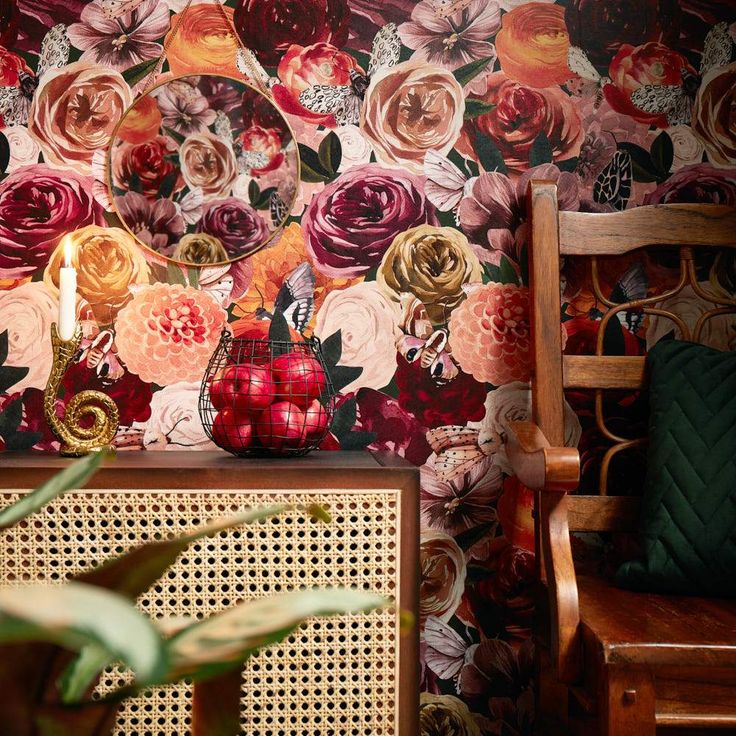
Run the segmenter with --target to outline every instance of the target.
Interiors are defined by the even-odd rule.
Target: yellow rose
[[[420,696],[420,736],[437,736],[441,734],[456,736],[480,736],[481,732],[472,715],[467,705],[457,697],[450,695],[438,695],[422,692]]]
[[[34,97],[29,116],[28,129],[41,148],[45,162],[57,168],[72,169],[87,176],[92,173],[91,163],[95,152],[107,146],[113,130],[132,101],[132,92],[120,73],[85,61],[77,61],[45,74]]]
[[[421,225],[404,232],[395,237],[385,254],[377,272],[377,282],[393,300],[400,301],[400,293],[411,292],[426,306],[430,320],[438,324],[446,322],[452,309],[465,299],[463,285],[482,281],[482,269],[478,259],[471,249],[467,239],[461,232],[452,228]]]
[[[172,253],[172,259],[188,263],[207,264],[222,263],[229,259],[226,250],[219,239],[205,233],[192,233],[183,236]]]
[[[693,111],[692,122],[692,131],[702,141],[710,162],[718,167],[730,167],[736,165],[736,122],[733,114],[736,109],[736,62],[729,65],[711,70],[706,74],[698,91]]]
[[[361,130],[373,145],[378,160],[389,165],[404,166],[414,173],[423,174],[424,157],[429,149],[445,155],[457,140],[462,129],[465,104],[462,88],[449,70],[430,64],[423,60],[411,60],[375,73],[367,92],[361,114]]]
[[[180,146],[179,155],[182,176],[190,189],[201,188],[205,202],[221,196],[229,196],[238,172],[234,152],[228,143],[209,132],[189,135]]]
[[[149,284],[149,268],[141,248],[130,234],[119,228],[106,228],[90,225],[70,233],[73,244],[72,255],[72,264],[77,271],[77,286],[79,295],[88,302],[99,325],[111,324],[116,313],[133,297],[128,287],[132,284]],[[44,272],[44,283],[54,296],[58,295],[59,270],[63,257],[63,249],[61,243],[51,255],[49,263]]]
[[[220,8],[213,4],[199,4],[190,6],[183,14],[178,14],[172,20],[171,29],[165,38],[164,45],[171,72],[176,76],[208,73],[242,77],[236,65],[236,58],[238,43],[229,25],[223,17]],[[221,6],[232,22],[234,12],[232,8]]]

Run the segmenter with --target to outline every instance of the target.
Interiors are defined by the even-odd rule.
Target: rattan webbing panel
[[[204,616],[245,598],[256,598],[297,587],[340,585],[356,586],[393,596],[398,590],[400,507],[398,491],[384,489],[263,492],[225,490],[191,491],[144,490],[89,491],[67,494],[15,528],[0,534],[0,585],[32,580],[44,580],[52,584],[160,533],[184,532],[209,519],[276,502],[295,504],[320,503],[329,508],[334,520],[329,525],[311,521],[302,512],[292,511],[274,519],[228,531],[191,545],[156,585],[140,598],[137,605],[151,617]],[[246,664],[243,678],[242,733],[251,736],[388,736],[397,734],[398,650],[397,616],[393,610],[310,622],[281,645],[264,651]],[[119,715],[116,736],[189,736],[191,689],[181,685],[159,689],[124,706]],[[102,691],[125,682],[125,673],[110,670],[103,676]],[[0,494],[0,506],[10,502],[17,494]]]

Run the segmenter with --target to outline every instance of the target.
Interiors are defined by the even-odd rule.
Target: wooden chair
[[[607,427],[602,412],[604,389],[642,389],[645,377],[644,357],[603,356],[604,326],[622,310],[640,309],[646,314],[670,315],[684,338],[697,341],[709,317],[736,312],[736,300],[706,293],[697,282],[694,253],[708,246],[736,246],[736,209],[721,206],[680,204],[648,206],[613,214],[559,212],[555,184],[536,180],[530,184],[529,205],[531,224],[530,273],[532,341],[533,345],[532,422],[516,423],[509,439],[508,455],[521,482],[535,490],[538,558],[548,611],[544,614],[550,631],[541,637],[539,663],[539,706],[542,722],[551,716],[567,725],[565,733],[610,736],[652,736],[658,732],[692,733],[678,729],[727,729],[725,733],[736,733],[736,601],[717,600],[634,593],[616,588],[603,578],[576,574],[569,532],[616,532],[636,529],[638,498],[606,495],[606,479],[610,463],[615,454],[642,441],[619,437]],[[599,286],[597,256],[623,254],[641,248],[670,248],[681,245],[679,284],[664,294],[621,305],[606,299]],[[560,257],[592,256],[592,282],[597,298],[609,307],[599,328],[596,356],[562,356],[560,326]],[[563,391],[567,389],[595,390],[596,425],[613,444],[602,459],[600,495],[573,495],[579,480],[579,451],[564,447]],[[683,320],[662,310],[656,303],[688,286],[715,305],[691,331]],[[553,733],[543,726],[538,733]]]

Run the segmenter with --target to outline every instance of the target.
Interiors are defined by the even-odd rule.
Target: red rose
[[[21,71],[32,75],[32,71],[21,57],[16,54],[11,52],[0,46],[0,86],[17,86],[19,82],[19,75]]]
[[[151,198],[156,198],[163,182],[175,171],[175,166],[165,157],[173,152],[172,145],[172,140],[164,136],[157,136],[148,142],[137,144],[123,144],[116,150],[113,165],[115,184],[126,190],[131,189],[130,182],[135,176],[140,181],[140,188],[134,186],[134,190]],[[180,188],[183,182],[179,175],[175,187]]]
[[[657,42],[649,42],[637,47],[628,44],[623,44],[609,65],[609,75],[612,83],[605,86],[603,90],[606,99],[613,109],[632,118],[638,122],[663,128],[669,127],[666,115],[650,114],[639,109],[631,101],[631,94],[643,85],[681,85],[683,80],[682,74],[683,68],[695,76],[696,72],[682,55]]]
[[[243,93],[241,101],[241,111],[243,127],[245,129],[255,126],[276,131],[280,136],[282,146],[286,146],[291,137],[287,123],[280,110],[265,96],[253,90],[248,89]]]
[[[277,103],[286,113],[297,115],[310,122],[331,127],[336,125],[333,114],[318,114],[306,109],[299,101],[299,94],[314,85],[340,86],[350,85],[350,71],[362,72],[355,59],[350,55],[327,43],[321,42],[307,47],[291,45],[278,66],[278,76],[282,83],[271,88]]]
[[[240,37],[248,48],[252,49],[262,64],[277,65],[281,57],[293,43],[305,46],[322,41],[341,47],[347,42],[350,13],[347,0],[238,0],[234,16],[234,22]]]
[[[264,167],[251,169],[251,175],[259,175],[278,169],[283,163],[285,156],[282,147],[282,141],[278,131],[272,128],[267,129],[259,126],[252,126],[243,132],[240,138],[244,151],[265,153],[268,157],[268,162]]]
[[[631,44],[639,44],[656,40],[668,45],[677,45],[681,24],[681,10],[679,0],[620,0],[604,2],[600,0],[574,0],[565,8],[565,20],[571,44],[583,48],[591,62],[602,71],[607,69],[611,59],[625,41]]]
[[[578,155],[584,136],[584,132],[578,111],[568,95],[558,87],[532,88],[509,78],[501,71],[488,76],[486,91],[480,99],[495,106],[493,110],[465,123],[462,146],[466,147],[464,153],[470,153],[473,137],[478,132],[491,138],[501,153],[509,169],[522,172],[530,166],[529,157],[534,142],[541,133],[545,134],[552,148],[554,161],[561,161]]]
[[[598,333],[601,324],[601,320],[593,320],[586,316],[579,316],[564,322],[563,326],[567,335],[567,340],[564,347],[564,353],[574,355],[595,355]],[[621,331],[624,343],[624,355],[642,355],[642,348],[636,336],[621,324]],[[612,320],[618,320],[614,316]]]
[[[410,363],[400,355],[397,358],[398,366],[395,378],[399,393],[398,399],[400,407],[414,416],[424,426],[430,428],[482,420],[485,414],[485,405],[486,387],[469,375],[461,372],[452,381],[438,387],[428,370],[421,368],[418,361]]]

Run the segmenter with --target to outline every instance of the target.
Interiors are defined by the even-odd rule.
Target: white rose
[[[28,374],[12,387],[13,391],[22,391],[28,388],[44,388],[48,379],[52,363],[52,353],[50,333],[50,324],[58,319],[58,302],[51,295],[42,281],[23,284],[8,291],[0,292],[0,331],[8,330],[9,344],[8,356],[4,364],[8,366],[29,368]]]
[[[3,132],[6,137],[9,144],[10,152],[10,158],[7,167],[7,172],[12,172],[24,166],[35,164],[39,161],[40,148],[38,144],[31,136],[25,126],[11,126],[3,129]]]
[[[683,321],[690,331],[689,340],[694,337],[693,332],[700,317],[708,311],[718,306],[698,296],[690,285],[686,285],[678,294],[656,303],[655,307],[673,313]],[[732,314],[723,314],[709,319],[705,322],[698,342],[716,349],[725,351],[736,350],[736,320]],[[658,315],[650,315],[646,338],[647,351],[667,334],[674,332],[675,339],[683,339],[681,330],[671,319]],[[699,286],[707,293],[713,291],[710,282],[700,282]]]
[[[362,367],[362,374],[342,390],[347,393],[365,387],[377,389],[382,388],[390,382],[396,370],[396,340],[401,334],[398,326],[399,316],[397,308],[383,294],[375,282],[363,282],[342,290],[333,291],[328,294],[317,316],[315,333],[322,341],[340,329],[342,340],[342,351],[339,365]]]
[[[516,381],[503,385],[487,394],[485,405],[485,416],[481,422],[468,424],[480,429],[479,442],[483,443],[490,437],[508,437],[511,422],[520,421],[530,421],[532,409],[531,389],[527,383]],[[571,447],[577,446],[582,430],[578,417],[568,404],[564,401],[565,445]],[[494,457],[495,462],[505,473],[514,474],[505,452],[505,448],[502,444]]]
[[[151,416],[145,424],[143,441],[145,446],[159,445],[168,450],[180,450],[184,448],[194,450],[218,450],[217,446],[206,436],[198,411],[199,382],[179,382],[167,386],[154,394],[150,404]]]
[[[448,622],[459,606],[464,592],[467,569],[463,552],[453,537],[443,532],[432,530],[424,530],[420,537],[420,564],[421,572],[420,595],[420,616],[423,621],[429,616],[434,616],[444,622]]]
[[[356,165],[367,163],[369,162],[373,149],[370,143],[362,134],[359,127],[355,125],[340,126],[334,131],[340,140],[342,149],[342,155],[338,171],[341,173]]]
[[[674,152],[673,162],[670,170],[673,172],[685,166],[701,163],[704,150],[704,146],[693,133],[689,125],[678,125],[667,128],[667,133],[672,141]]]

